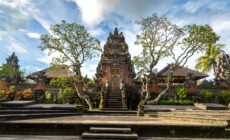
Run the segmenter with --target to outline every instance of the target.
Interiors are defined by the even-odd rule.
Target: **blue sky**
[[[40,43],[39,38],[41,34],[49,34],[49,29],[50,25],[59,23],[63,20],[70,22],[74,22],[85,25],[90,33],[101,41],[101,46],[103,46],[109,33],[117,26],[124,34],[126,39],[126,42],[129,46],[129,50],[132,56],[138,55],[141,50],[138,46],[134,45],[135,35],[139,33],[139,28],[134,22],[142,17],[150,16],[154,13],[161,15],[167,16],[170,21],[181,26],[195,23],[200,25],[209,23],[221,38],[219,42],[226,44],[225,50],[228,54],[230,50],[230,0],[112,0],[32,0],[0,0],[0,64],[5,63],[5,58],[8,57],[14,51],[19,58],[21,69],[28,73],[48,67],[51,59],[47,52],[43,52],[37,48]],[[86,74],[90,76],[94,75],[99,58],[95,58],[84,65],[82,69],[83,74]],[[196,58],[201,54],[197,54],[191,58],[187,64],[189,68],[194,68]],[[165,66],[170,60],[164,59],[157,67],[159,69]]]

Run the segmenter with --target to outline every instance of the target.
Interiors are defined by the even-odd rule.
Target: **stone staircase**
[[[125,110],[126,110],[126,109],[122,107],[122,98],[120,93],[118,92],[111,92],[113,93],[109,93],[107,96],[107,105],[106,105],[109,111],[110,109],[113,110],[123,110],[121,109]]]
[[[137,134],[132,132],[131,128],[127,128],[121,127],[123,128],[113,127],[90,127],[90,128],[89,132],[84,132],[82,135],[82,139],[103,139],[108,140],[106,139],[127,140],[136,140],[138,139],[138,135]]]

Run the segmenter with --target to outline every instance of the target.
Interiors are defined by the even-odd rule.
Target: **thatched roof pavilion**
[[[31,79],[35,81],[38,81],[42,79],[43,80],[47,82],[48,82],[52,79],[55,78],[64,77],[69,78],[67,77],[72,77],[76,74],[70,70],[69,69],[66,65],[55,65],[57,66],[47,68],[30,74],[27,76],[26,77],[26,78]]]
[[[176,83],[184,83],[189,74],[192,74],[195,80],[198,80],[208,77],[208,75],[191,69],[187,67],[181,67],[179,68],[173,72],[172,77],[173,77],[173,81],[171,82]],[[171,64],[168,64],[168,65],[157,73],[158,81],[164,83],[170,71],[170,68]]]

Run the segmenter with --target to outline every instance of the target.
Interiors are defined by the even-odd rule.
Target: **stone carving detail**
[[[108,94],[110,90],[110,86],[111,87],[109,82],[107,81],[105,85],[102,86],[101,90],[100,99],[100,103],[99,108],[101,109],[106,107],[106,102],[107,94]]]
[[[123,80],[121,80],[120,85],[121,94],[122,100],[122,107],[126,109],[127,109],[127,99],[126,92],[126,88],[125,84]]]
[[[230,84],[230,55],[228,54],[223,53],[223,54],[218,60],[216,70],[216,80],[215,78],[217,85],[224,86],[228,87]]]
[[[104,46],[104,50],[101,56],[101,59],[99,63],[97,68],[97,72],[96,77],[99,78],[104,77],[106,72],[105,69],[108,63],[111,66],[116,63],[120,65],[123,63],[126,65],[127,65],[129,73],[128,74],[130,79],[132,79],[136,76],[133,65],[132,65],[131,61],[131,57],[128,51],[128,46],[125,42],[125,39],[122,32],[119,33],[117,28],[115,28],[114,33],[110,33],[107,39],[107,41],[105,45]]]
[[[122,32],[119,32],[117,28],[115,28],[114,32],[109,34],[106,44],[104,46],[104,50],[101,56],[101,59],[97,67],[96,77],[99,81],[98,85],[102,87],[101,102],[101,104],[100,104],[102,108],[106,106],[106,100],[110,105],[110,100],[108,101],[106,95],[110,96],[110,92],[112,94],[122,95],[123,100],[120,103],[120,99],[118,104],[122,104],[123,108],[127,108],[126,93],[128,88],[132,86],[132,81],[135,77],[136,75],[134,69],[134,67],[131,62],[131,57],[128,50],[128,46],[125,41],[125,39]],[[106,89],[106,83],[112,84],[111,85],[109,89],[109,95],[107,90]],[[112,100],[111,104],[113,104]],[[122,78],[122,83],[121,81]]]

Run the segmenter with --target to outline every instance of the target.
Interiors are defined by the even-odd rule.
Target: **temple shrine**
[[[128,46],[125,41],[125,39],[122,32],[119,33],[117,28],[115,28],[114,33],[110,33],[104,46],[104,50],[101,56],[101,59],[97,67],[97,71],[96,76],[98,80],[100,85],[109,85],[110,89],[107,96],[106,95],[105,100],[106,102],[104,106],[107,107],[120,107],[122,103],[118,101],[121,95],[122,91],[122,88],[124,91],[126,87],[130,87],[132,85],[132,81],[135,77],[136,76],[133,65],[131,63],[131,56],[128,50]],[[109,99],[111,95],[115,98],[113,99],[117,99],[117,106],[115,102],[110,103]],[[126,108],[126,103],[124,103],[122,107]]]

